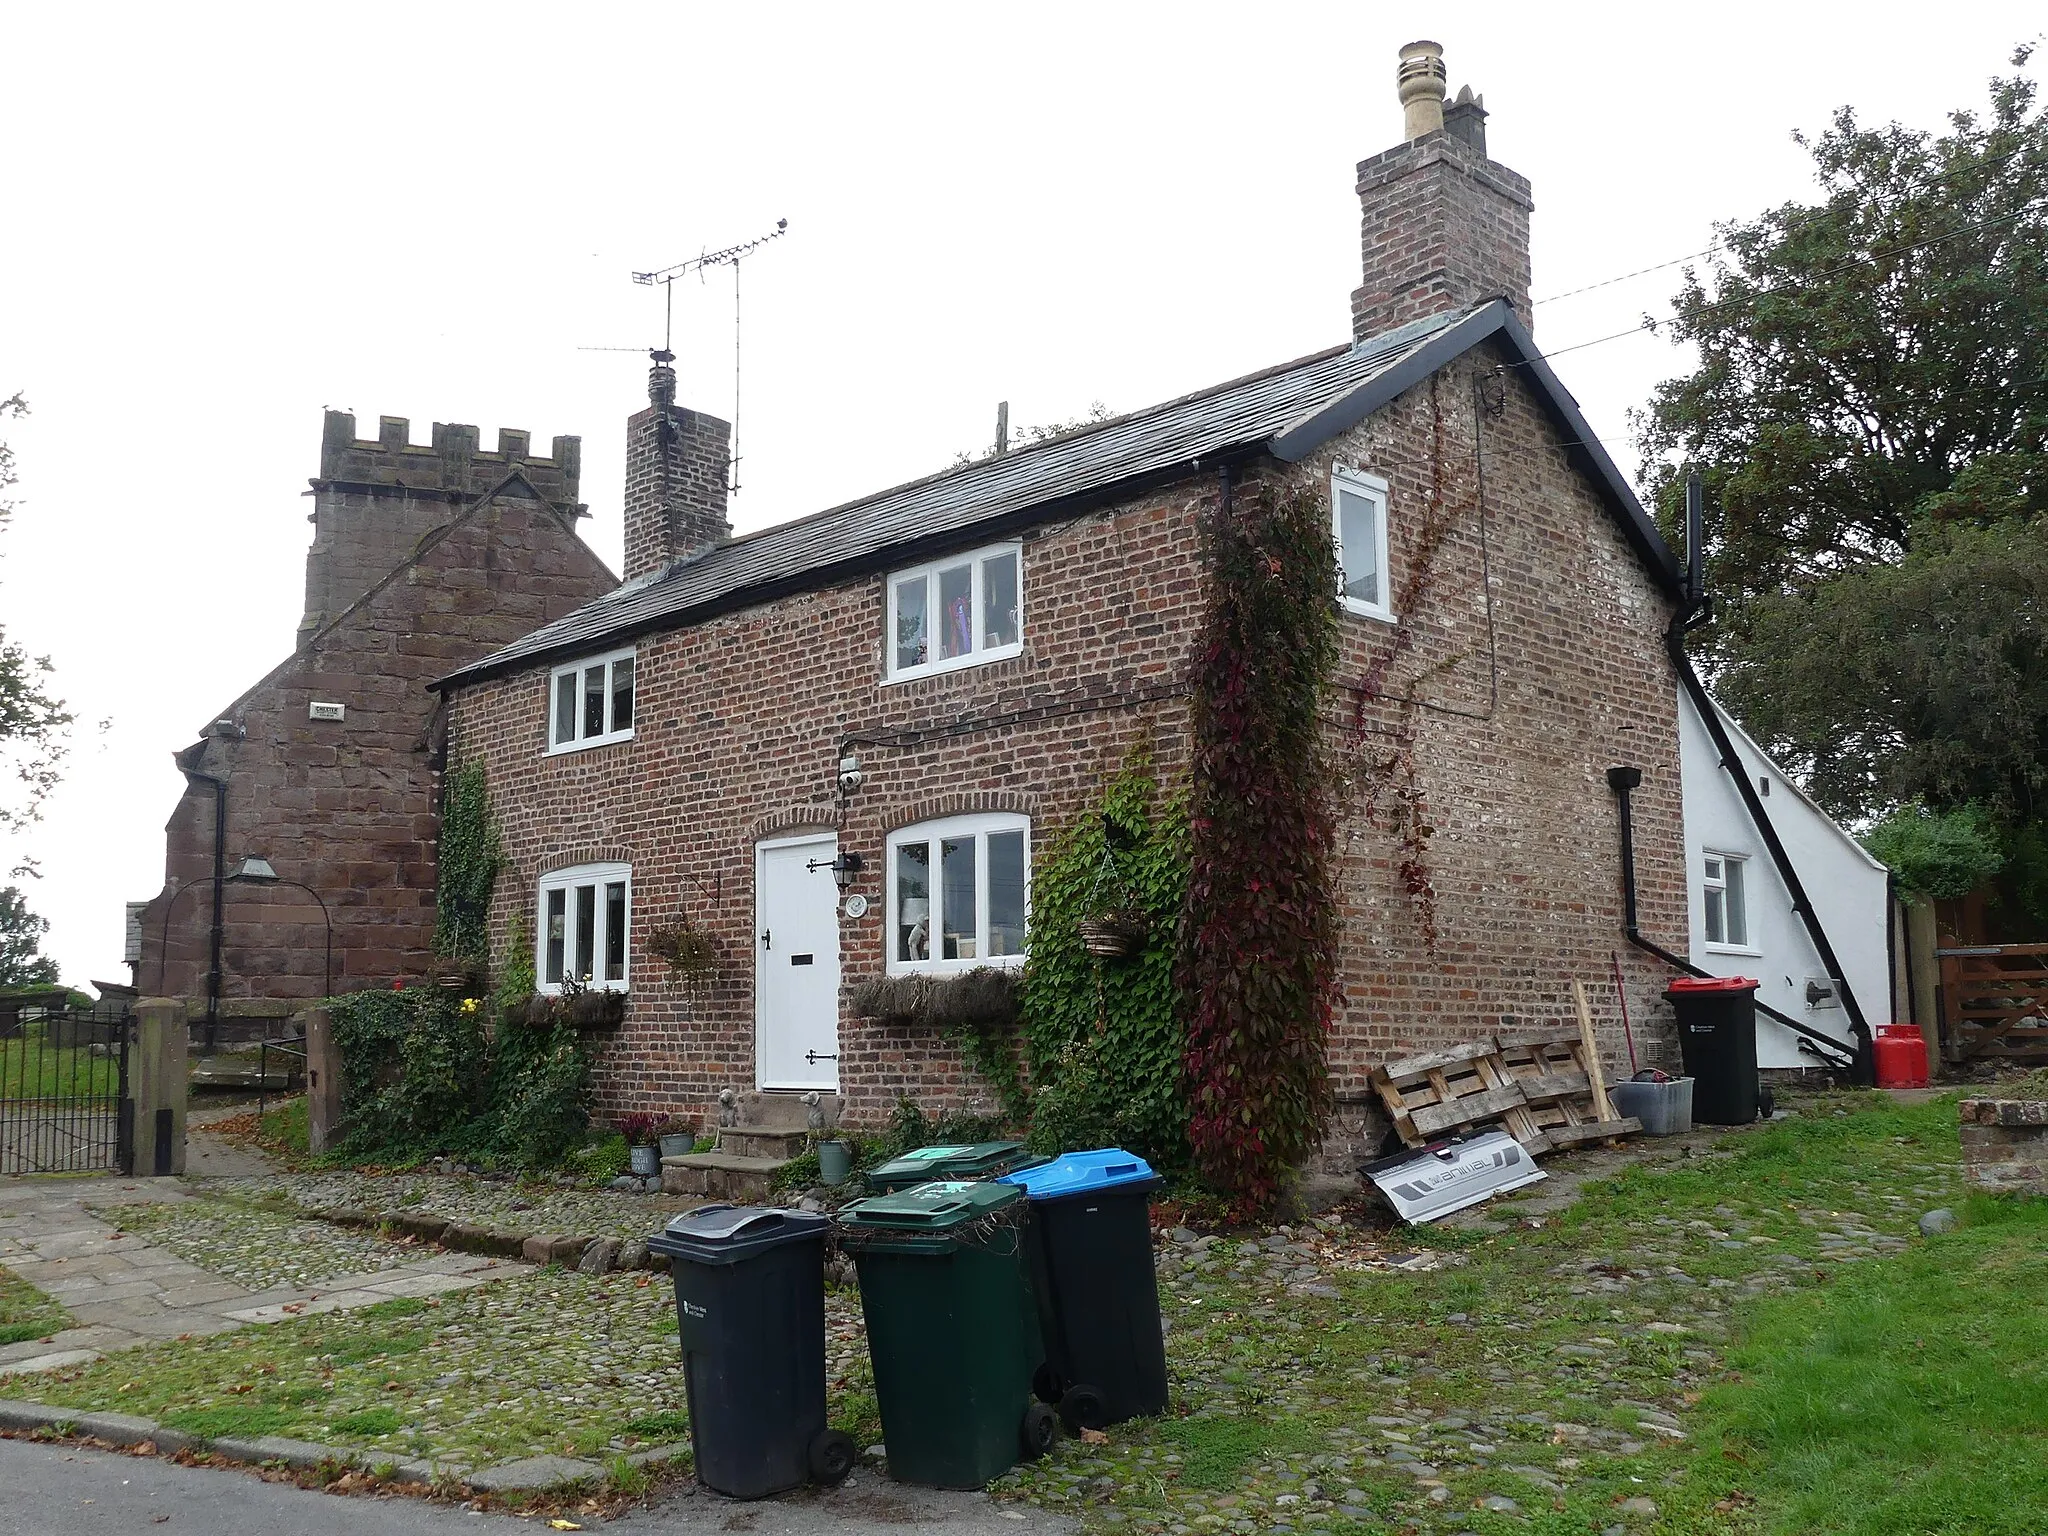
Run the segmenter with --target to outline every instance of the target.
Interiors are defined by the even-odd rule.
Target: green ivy
[[[406,1163],[442,1153],[494,1165],[534,1167],[554,1165],[583,1144],[590,1120],[592,1059],[576,1029],[555,1021],[533,1026],[513,1014],[502,1018],[494,1035],[486,1033],[482,1006],[438,988],[360,992],[335,999],[329,1004],[342,1066],[344,1136],[339,1155],[352,1162]]]
[[[1119,1143],[1166,1168],[1184,1168],[1188,1162],[1182,1030],[1174,981],[1177,939],[1189,872],[1188,801],[1185,790],[1164,791],[1155,776],[1148,742],[1135,746],[1094,804],[1054,841],[1050,854],[1033,862],[1030,956],[1024,974],[1023,1027],[1032,1078],[1033,1146],[1048,1152]],[[1142,951],[1127,959],[1097,961],[1084,948],[1077,925],[1106,899],[1098,887],[1105,846],[1110,847],[1123,897],[1146,913],[1149,931]]]
[[[472,760],[451,771],[445,781],[438,855],[437,917],[434,947],[440,955],[481,965],[488,954],[488,915],[496,878],[504,862],[498,831],[490,814],[486,774],[481,760]]]

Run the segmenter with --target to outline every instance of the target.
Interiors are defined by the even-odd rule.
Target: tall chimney
[[[730,425],[721,419],[675,405],[676,378],[669,354],[658,352],[649,376],[649,407],[629,418],[624,497],[625,525],[624,576],[627,581],[704,553],[732,535],[727,510],[727,490],[730,461]]]
[[[1359,163],[1356,183],[1362,211],[1362,284],[1352,295],[1354,339],[1360,341],[1431,314],[1463,308],[1494,297],[1505,298],[1525,324],[1530,323],[1530,184],[1526,179],[1487,157],[1484,102],[1466,86],[1447,109],[1447,76],[1439,44],[1419,40],[1400,49],[1396,91],[1404,112],[1406,142]]]

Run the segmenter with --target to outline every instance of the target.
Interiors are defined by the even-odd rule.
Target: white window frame
[[[595,932],[592,945],[593,973],[603,970],[609,920],[604,888],[613,883],[624,883],[626,930],[622,947],[621,976],[607,979],[595,974],[583,983],[585,990],[629,991],[630,985],[633,890],[630,864],[610,862],[572,866],[547,872],[539,881],[536,902],[536,977],[539,992],[556,996],[564,990],[561,980],[548,980],[549,896],[554,891],[565,891],[564,908],[563,975],[573,972],[578,934],[575,889],[594,885]]]
[[[1746,868],[1751,858],[1749,854],[1706,849],[1702,853],[1701,875],[1703,944],[1711,952],[1750,955],[1762,953],[1750,940],[1750,882]],[[1718,896],[1721,911],[1723,939],[1717,940],[1710,938],[1710,915]],[[1728,937],[1734,930],[1728,919],[1732,910],[1740,923],[1740,938]],[[1732,864],[1738,871],[1732,883],[1734,900],[1731,904],[1728,870]],[[1715,864],[1719,867],[1719,874],[1711,872]]]
[[[903,681],[967,668],[1018,655],[1023,648],[1025,589],[1021,540],[956,553],[924,564],[891,571],[885,581],[884,680],[890,682]],[[898,614],[897,599],[899,585],[922,576],[926,583],[927,655],[937,652],[938,574],[966,563],[970,568],[972,588],[972,622],[976,646],[961,656],[933,659],[907,667],[897,665]],[[981,643],[987,629],[983,566],[985,559],[1006,554],[1013,556],[1017,578],[1017,641],[992,647]]]
[[[638,721],[642,678],[634,647],[582,657],[550,669],[545,710],[547,755],[558,755],[634,739],[634,723],[611,729],[615,703],[615,666],[622,659],[633,663],[632,720]],[[605,669],[605,703],[607,731],[591,735],[582,734],[583,675],[589,668],[602,665]],[[569,741],[558,741],[560,682],[565,676],[575,678],[575,733]]]
[[[888,974],[949,974],[986,966],[1006,967],[1023,965],[1029,947],[1032,851],[1030,818],[1014,813],[984,813],[939,819],[897,829],[886,838],[884,905],[885,955]],[[938,956],[921,960],[904,960],[897,958],[897,881],[899,849],[908,844],[935,844],[942,839],[971,836],[976,838],[976,892],[975,957],[948,959]],[[989,884],[988,834],[1022,832],[1023,838],[1025,895],[1025,944],[1022,953],[989,957]],[[939,865],[935,859],[929,867],[931,894],[926,899],[935,906],[942,900]]]
[[[1391,605],[1391,566],[1388,523],[1389,482],[1380,477],[1338,464],[1332,468],[1330,487],[1330,512],[1333,544],[1337,559],[1338,600],[1346,612],[1389,623],[1396,621]],[[1350,596],[1346,590],[1340,492],[1365,499],[1373,508],[1380,569],[1381,600],[1375,604]]]

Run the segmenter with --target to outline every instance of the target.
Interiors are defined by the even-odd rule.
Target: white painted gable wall
[[[1751,976],[1760,981],[1758,999],[1834,1038],[1849,1041],[1847,1012],[1840,1006],[1811,1008],[1805,998],[1807,979],[1826,979],[1826,970],[1746,809],[1688,695],[1679,695],[1682,794],[1691,927],[1689,953],[1695,964],[1717,976]],[[1885,869],[1782,774],[1724,711],[1721,716],[1753,782],[1770,784],[1764,805],[1801,879],[1872,1029],[1893,1019],[1887,941],[1887,877]],[[1749,945],[1742,948],[1707,945],[1702,863],[1709,851],[1748,856],[1745,870]],[[1816,1059],[1799,1051],[1795,1033],[1760,1016],[1758,1022],[1758,1064],[1765,1068],[1812,1066]]]

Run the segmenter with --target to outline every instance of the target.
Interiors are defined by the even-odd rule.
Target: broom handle
[[[1620,1010],[1629,1057],[1632,1078],[1639,1069],[1633,1044],[1626,1000],[1625,987],[1617,953],[1611,952],[1610,956],[1620,1004]]]

